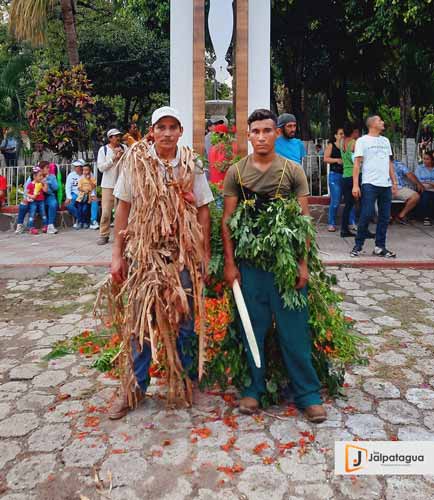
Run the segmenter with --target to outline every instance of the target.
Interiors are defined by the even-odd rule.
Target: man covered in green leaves
[[[253,153],[230,167],[226,175],[224,185],[224,211],[222,223],[225,262],[224,275],[230,287],[236,278],[240,283],[243,295],[252,324],[261,359],[261,368],[255,365],[244,331],[242,333],[252,382],[244,391],[240,404],[240,412],[251,415],[258,410],[262,394],[266,393],[265,378],[265,337],[274,320],[284,363],[289,376],[296,405],[311,422],[320,423],[328,418],[320,395],[320,383],[312,363],[311,352],[311,337],[308,322],[308,311],[307,306],[298,309],[286,307],[276,286],[274,274],[258,267],[254,263],[244,260],[239,262],[235,260],[235,246],[228,223],[240,202],[253,199],[258,210],[274,198],[296,196],[303,215],[309,215],[308,200],[309,189],[305,174],[301,166],[276,154],[275,143],[278,136],[277,117],[270,110],[258,109],[248,117],[248,128],[249,140],[253,148]],[[306,296],[309,277],[307,260],[299,260],[297,280],[295,286],[299,293]]]

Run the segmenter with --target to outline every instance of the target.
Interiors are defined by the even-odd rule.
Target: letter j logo
[[[349,473],[354,472],[364,467],[367,461],[368,455],[368,451],[367,449],[352,445],[345,445],[345,472]]]

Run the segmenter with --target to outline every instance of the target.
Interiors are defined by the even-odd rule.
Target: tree
[[[71,159],[74,153],[80,150],[86,150],[89,142],[89,131],[94,128],[95,119],[93,112],[95,103],[90,94],[92,89],[91,85],[82,66],[77,66],[68,71],[50,70],[42,81],[37,87],[36,91],[29,97],[27,105],[27,113],[33,141],[45,143],[49,149],[64,158]]]
[[[8,35],[5,27],[0,27],[0,126],[7,126],[15,128],[22,128],[26,126],[25,113],[25,103],[29,90],[34,84],[33,80],[29,74],[29,69],[33,59],[31,51],[25,46],[17,45]]]
[[[109,96],[122,96],[125,100],[123,122],[125,126],[135,112],[142,116],[147,114],[152,106],[160,102],[160,96],[165,95],[164,101],[168,102],[169,86],[169,69],[170,65],[169,56],[170,52],[168,38],[158,38],[154,33],[147,30],[140,21],[117,17],[107,20],[103,30],[96,30],[92,23],[80,25],[79,30],[82,60],[88,75],[93,82],[95,94]]]
[[[48,21],[56,7],[60,6],[63,25],[66,37],[67,52],[70,65],[73,66],[79,64],[79,58],[75,16],[75,11],[74,0],[13,0],[10,9],[10,27],[15,36],[20,40],[28,40],[34,45],[41,45],[45,40],[45,33]]]

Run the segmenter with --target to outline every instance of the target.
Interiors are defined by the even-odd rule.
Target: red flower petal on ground
[[[123,454],[127,452],[127,450],[123,449],[113,449],[112,451],[111,449],[111,454]]]
[[[230,467],[225,467],[223,466],[217,467],[217,470],[224,473],[230,477],[232,478],[234,474],[243,472],[244,471],[244,467],[242,465],[238,464],[234,465],[236,466]]]
[[[100,422],[100,418],[98,417],[93,416],[90,416],[86,417],[84,425],[86,427],[95,427],[99,426]]]
[[[235,447],[234,446],[234,445],[236,441],[236,437],[232,436],[224,445],[221,445],[220,447],[223,451],[228,452]]]
[[[202,438],[202,439],[210,437],[212,434],[212,430],[206,427],[202,427],[204,428],[196,428],[192,429],[192,434],[194,434]]]
[[[282,455],[284,454],[286,450],[291,449],[297,446],[297,443],[293,441],[285,443],[279,443],[278,448],[280,452],[281,456]]]
[[[258,444],[253,448],[253,453],[258,455],[264,450],[270,447],[266,442],[262,442]]]
[[[223,423],[227,426],[234,429],[238,429],[238,424],[236,420],[237,418],[237,416],[233,415],[229,416],[228,416],[223,419]]]

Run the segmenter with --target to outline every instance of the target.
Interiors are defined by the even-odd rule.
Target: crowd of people
[[[343,197],[345,203],[342,218],[340,232],[341,237],[355,237],[355,245],[350,255],[355,257],[361,254],[365,239],[375,239],[374,255],[386,257],[396,257],[395,253],[386,248],[386,238],[387,228],[392,219],[403,225],[409,224],[409,217],[422,218],[424,226],[431,226],[434,218],[434,152],[426,150],[423,155],[423,163],[417,166],[414,173],[403,163],[393,158],[392,148],[388,139],[382,135],[385,127],[382,119],[378,116],[371,116],[366,123],[368,133],[360,138],[360,130],[357,126],[350,124],[336,130],[324,153],[324,160],[329,166],[328,180],[330,195],[330,202],[328,218],[328,232],[337,231],[336,216]],[[404,204],[396,215],[391,219],[391,209],[393,200]],[[370,232],[369,225],[377,212],[376,235]],[[359,222],[356,226],[356,216]]]
[[[398,223],[406,225],[411,217],[421,218],[425,226],[431,226],[434,218],[434,156],[432,151],[424,149],[423,161],[413,172],[403,163],[393,158],[390,142],[383,136],[384,124],[380,117],[369,117],[367,123],[368,133],[362,137],[359,127],[350,123],[336,130],[323,153],[323,162],[329,165],[328,180],[330,203],[328,214],[328,232],[336,232],[338,210],[343,199],[344,205],[340,228],[341,238],[355,237],[355,245],[351,255],[359,255],[365,239],[375,239],[374,254],[393,258],[396,254],[385,247],[387,227],[391,220],[391,201],[402,202],[393,219]],[[97,180],[92,176],[91,165],[84,160],[75,160],[65,183],[65,207],[72,217],[74,229],[99,229],[98,245],[106,245],[109,240],[116,200],[113,192],[119,173],[119,161],[126,149],[143,138],[136,123],[131,122],[125,135],[114,127],[107,132],[107,143],[99,148],[97,156],[97,168],[101,176],[99,198],[96,191]],[[57,210],[62,204],[62,180],[55,163],[42,160],[33,169],[32,176],[27,179],[24,185],[24,195],[19,207],[16,234],[24,233],[24,218],[28,213],[29,219],[27,227],[31,234],[39,234],[34,225],[35,217],[38,213],[42,221],[42,232],[55,235],[58,231],[55,226]],[[209,181],[221,186],[229,166],[238,159],[235,127],[230,128],[221,120],[214,122],[208,121],[205,139],[205,154],[208,161]],[[300,165],[307,153],[303,143],[297,136],[297,119],[293,114],[285,113],[278,117],[277,127],[278,135],[275,146],[277,154]],[[6,179],[0,177],[0,204],[4,201],[6,194]],[[6,137],[2,144],[3,154],[17,145]],[[376,213],[377,217],[376,235],[369,230],[369,225]],[[429,130],[424,129],[424,147],[430,138]],[[37,152],[42,159],[45,148],[40,147]]]

